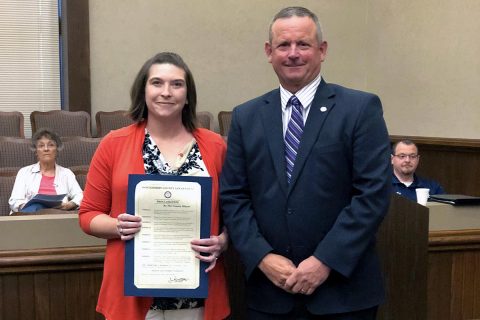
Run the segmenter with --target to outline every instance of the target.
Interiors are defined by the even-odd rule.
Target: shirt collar
[[[40,165],[38,161],[37,163],[33,165],[32,169],[32,173],[33,172],[35,173],[40,172]]]
[[[404,183],[400,181],[394,173],[392,173],[392,184],[403,184],[404,186]],[[415,173],[414,175],[414,179],[411,185],[410,186],[410,187],[418,185],[418,179]]]
[[[281,85],[280,86],[280,92],[282,109],[284,110],[287,108],[287,104],[292,95],[294,95],[298,98],[302,105],[304,109],[308,108],[311,104],[314,98],[317,89],[319,85],[322,78],[320,72],[317,77],[308,84],[302,88],[294,94],[290,92]]]

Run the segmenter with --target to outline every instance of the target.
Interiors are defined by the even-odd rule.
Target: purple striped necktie
[[[304,125],[302,111],[302,106],[300,102],[297,97],[294,95],[288,100],[287,107],[289,104],[292,108],[291,117],[286,131],[285,138],[285,148],[286,170],[287,178],[289,184],[293,170],[295,161],[300,143],[300,140],[303,133]]]

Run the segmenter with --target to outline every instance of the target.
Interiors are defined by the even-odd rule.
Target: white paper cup
[[[422,205],[426,206],[428,198],[429,198],[429,189],[427,188],[416,188],[417,203]]]

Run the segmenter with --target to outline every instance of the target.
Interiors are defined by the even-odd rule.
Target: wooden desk
[[[102,277],[105,240],[92,237],[83,233],[79,226],[77,214],[69,213],[49,215],[0,216],[0,319],[103,319],[95,310],[96,303]]]
[[[394,196],[390,211],[379,232],[378,243],[386,279],[388,302],[380,308],[378,319],[391,320],[418,319],[447,320],[480,319],[480,245],[480,208],[454,207],[446,204],[430,203],[425,207]],[[78,225],[78,217],[74,214],[67,213],[55,215],[0,217],[0,319],[103,319],[95,310],[102,274],[105,241],[83,234]],[[227,268],[234,319],[242,319],[244,307],[242,267],[234,251],[230,248],[226,255]],[[428,224],[428,210],[430,217],[428,243],[424,234]],[[426,260],[424,252],[428,247],[428,271],[424,265]]]
[[[453,206],[453,205],[435,202],[428,202],[427,207],[429,208],[430,218],[429,231],[456,230],[480,229],[480,206]]]
[[[0,224],[1,228],[0,237],[0,251],[5,250],[15,250],[42,249],[66,247],[99,246],[106,244],[105,240],[90,236],[84,233],[80,228],[77,215],[70,213],[59,213],[61,214],[39,215],[34,214],[10,216],[0,216]]]
[[[443,319],[461,320],[466,319],[480,319],[480,206],[455,206],[447,204],[428,202],[427,206],[430,212],[429,241],[428,292],[428,319],[434,320]]]
[[[48,209],[41,209],[36,211],[32,213],[17,212],[13,212],[10,216],[34,216],[43,215],[62,214],[69,214],[78,215],[78,210],[65,210],[50,208],[46,208]]]

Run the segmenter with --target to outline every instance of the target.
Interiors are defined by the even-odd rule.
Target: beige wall
[[[368,26],[369,31],[367,61],[367,90],[380,93],[384,104],[386,120],[391,134],[480,139],[480,0],[422,0],[418,1],[380,0],[370,0],[368,4]]]
[[[90,0],[90,22],[92,98],[92,115],[101,110],[127,109],[129,102],[129,90],[135,74],[146,59],[160,51],[173,51],[181,54],[192,70],[197,83],[199,99],[199,110],[209,110],[215,115],[277,86],[277,80],[263,52],[263,45],[267,37],[267,29],[272,16],[281,8],[292,4],[306,6],[318,14],[324,26],[329,47],[328,57],[322,71],[327,81],[377,93],[384,103],[386,120],[391,134],[468,138],[479,138],[480,116],[480,91],[475,89],[480,83],[479,59],[480,43],[477,39],[480,32],[480,0],[411,1],[363,0],[313,0],[307,1],[259,0],[201,0],[181,0],[173,2],[150,0]]]

